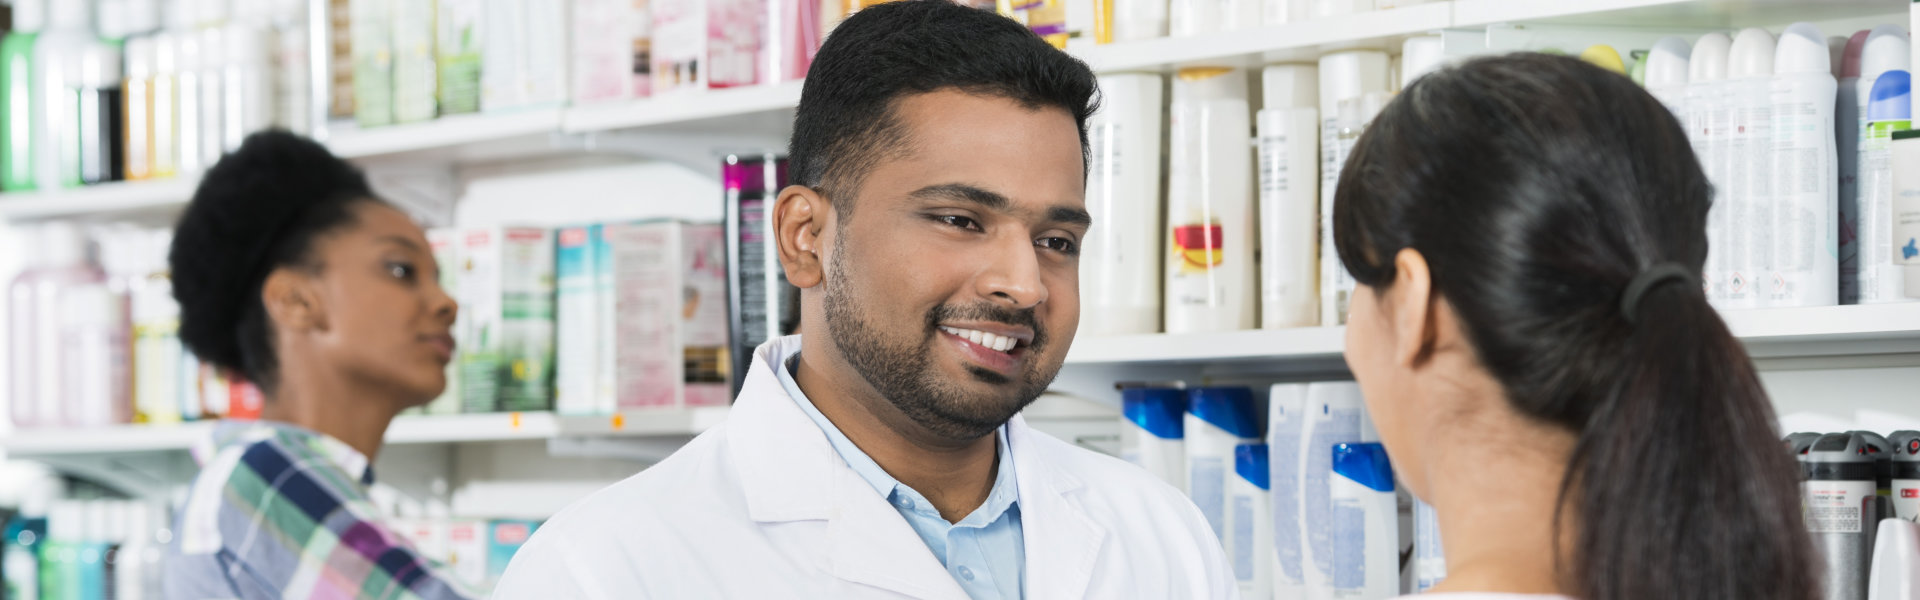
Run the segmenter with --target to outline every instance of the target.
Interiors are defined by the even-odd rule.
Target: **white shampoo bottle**
[[[1707,233],[1709,252],[1704,280],[1710,300],[1717,305],[1724,303],[1727,296],[1726,280],[1731,261],[1731,252],[1727,246],[1731,197],[1727,188],[1727,130],[1731,122],[1731,114],[1727,101],[1727,73],[1731,40],[1725,34],[1713,33],[1699,39],[1692,50],[1688,66],[1685,122],[1694,151],[1709,180],[1715,186],[1715,196],[1708,215]]]
[[[1728,208],[1728,228],[1724,243],[1730,250],[1725,308],[1751,308],[1764,306],[1765,290],[1760,281],[1773,266],[1772,162],[1772,90],[1775,52],[1774,36],[1762,29],[1750,28],[1741,31],[1734,41],[1730,52],[1728,98],[1732,119],[1728,132],[1727,173],[1722,196]]]
[[[1770,252],[1773,266],[1762,281],[1764,305],[1788,307],[1833,305],[1838,303],[1838,233],[1837,168],[1834,116],[1837,91],[1825,36],[1811,24],[1795,23],[1780,37],[1774,62],[1775,74],[1771,91],[1771,168],[1766,171],[1772,178]]]
[[[1182,68],[1173,86],[1174,94],[1170,121],[1171,144],[1168,222],[1171,234],[1166,266],[1165,328],[1168,333],[1220,332],[1255,328],[1254,256],[1251,128],[1246,73],[1226,67]]]
[[[1317,276],[1318,262],[1318,158],[1317,69],[1311,65],[1276,65],[1265,68],[1262,76],[1265,106],[1257,115],[1260,243],[1259,277],[1261,326],[1267,329],[1310,327],[1319,324]]]
[[[1108,74],[1100,77],[1101,106],[1086,126],[1090,151],[1086,194],[1088,209],[1097,224],[1084,241],[1081,262],[1083,308],[1080,334],[1084,336],[1156,333],[1161,330],[1162,306],[1161,273],[1165,238],[1162,212],[1165,207],[1161,186],[1162,121],[1165,79],[1159,74]]]

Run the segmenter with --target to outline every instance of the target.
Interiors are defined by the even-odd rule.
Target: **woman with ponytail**
[[[1780,448],[1772,408],[1747,355],[1701,292],[1700,274],[1708,251],[1704,229],[1713,194],[1680,124],[1659,102],[1626,78],[1573,59],[1532,53],[1477,59],[1419,79],[1392,102],[1363,135],[1341,175],[1331,220],[1339,257],[1359,285],[1352,298],[1346,357],[1403,482],[1437,511],[1449,576],[1437,590],[1493,598],[1511,594],[1602,600],[1801,600],[1815,597],[1820,573],[1802,520],[1795,464]]]

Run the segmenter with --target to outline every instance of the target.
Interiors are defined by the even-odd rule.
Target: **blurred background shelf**
[[[28,221],[68,217],[81,218],[95,216],[150,212],[176,211],[189,201],[198,183],[198,178],[174,178],[166,179],[116,182],[61,190],[15,194],[0,194],[0,221]]]

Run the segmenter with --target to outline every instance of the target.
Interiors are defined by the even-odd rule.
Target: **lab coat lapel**
[[[796,335],[763,345],[756,353],[750,373],[728,419],[728,442],[753,521],[760,523],[825,520],[826,563],[837,578],[918,598],[964,600],[968,597],[899,513],[840,458],[814,422],[788,396],[773,369],[800,345]]]
[[[1027,426],[1023,417],[1017,416],[1009,423],[1010,443],[1015,465],[1026,557],[1026,597],[1052,599],[1085,598],[1088,592],[1098,558],[1107,539],[1107,530],[1085,514],[1077,495],[1084,493],[1085,483],[1072,473],[1055,468],[1051,458],[1043,453],[1048,447],[1034,439],[1037,433]]]

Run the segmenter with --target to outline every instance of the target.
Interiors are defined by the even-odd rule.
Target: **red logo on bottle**
[[[1903,499],[1920,498],[1920,488],[1901,489],[1901,496]]]

